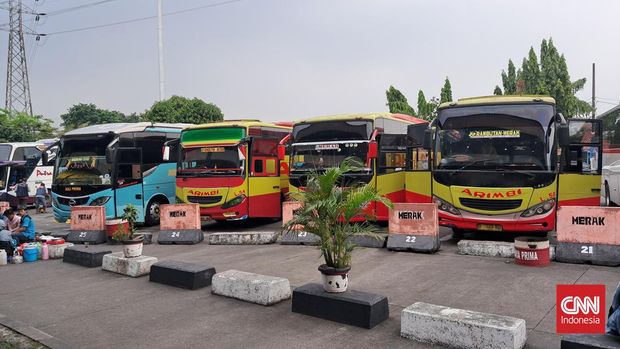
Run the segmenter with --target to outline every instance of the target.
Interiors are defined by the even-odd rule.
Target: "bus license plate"
[[[502,231],[503,229],[501,225],[489,224],[478,224],[477,226],[478,230],[485,231]]]

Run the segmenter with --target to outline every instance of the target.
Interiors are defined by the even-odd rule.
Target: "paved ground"
[[[400,311],[405,307],[417,301],[523,318],[528,327],[528,348],[559,348],[559,337],[555,335],[555,284],[606,283],[609,299],[620,278],[620,268],[555,263],[545,268],[525,268],[503,259],[456,255],[456,242],[449,239],[449,230],[442,230],[443,242],[441,251],[434,255],[392,252],[382,249],[359,249],[354,253],[350,284],[352,288],[386,295],[390,303],[390,319],[371,330],[366,330],[292,313],[290,300],[268,308],[210,294],[210,288],[190,291],[149,283],[148,277],[133,279],[95,269],[66,264],[58,260],[0,267],[0,316],[25,323],[77,348],[137,348],[200,347],[233,348],[243,347],[264,348],[356,347],[425,348],[429,346],[399,338]],[[149,245],[144,247],[144,254],[164,259],[211,263],[219,271],[235,269],[289,278],[293,287],[320,280],[318,252],[314,247],[273,245],[255,246],[213,246],[204,243],[194,246],[177,246]],[[276,229],[280,223],[262,223],[248,226],[252,230]],[[50,229],[62,228],[41,216],[34,216],[42,229],[46,220]],[[211,226],[207,231],[220,231],[221,227]],[[246,228],[245,222],[229,229]],[[113,251],[120,250],[120,246],[110,246]]]

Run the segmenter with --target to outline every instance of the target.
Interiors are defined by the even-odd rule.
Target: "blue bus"
[[[176,162],[163,160],[163,147],[165,142],[179,139],[182,130],[187,124],[163,124],[143,122],[141,123],[114,123],[90,126],[70,131],[63,135],[56,145],[58,148],[54,166],[52,185],[52,202],[55,219],[59,222],[66,222],[70,217],[71,206],[105,206],[107,220],[121,216],[126,205],[133,204],[139,212],[138,222],[156,226],[159,222],[159,206],[163,204],[175,202],[175,188]]]

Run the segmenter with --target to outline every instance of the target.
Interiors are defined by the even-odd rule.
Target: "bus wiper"
[[[486,158],[488,159],[481,159],[470,162],[464,165],[463,166],[452,171],[449,173],[452,175],[456,174],[466,169],[467,168],[477,164],[484,163],[485,163],[494,159],[490,159]]]

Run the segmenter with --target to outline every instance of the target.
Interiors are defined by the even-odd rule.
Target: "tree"
[[[153,122],[184,123],[191,123],[198,124],[222,121],[224,116],[219,107],[211,103],[207,103],[200,99],[196,98],[190,99],[179,96],[173,96],[166,100],[156,102],[150,109],[145,112],[144,119]]]
[[[445,80],[445,81],[440,93],[440,103],[449,102],[453,101],[452,100],[452,96],[451,85],[449,80],[447,76]]]
[[[99,108],[94,104],[79,103],[69,108],[67,113],[60,116],[63,121],[61,125],[67,130],[98,124],[122,122],[127,122],[127,118],[123,113]]]
[[[568,117],[592,113],[592,108],[588,102],[579,99],[575,94],[584,87],[586,79],[582,78],[571,82],[565,56],[559,53],[551,38],[549,40],[543,39],[540,48],[540,61],[538,61],[535,51],[531,47],[527,57],[523,59],[520,74],[514,73],[515,80],[519,74],[519,88],[517,91],[517,80],[513,83],[510,71],[514,72],[514,64],[509,59],[508,74],[503,71],[501,75],[504,88],[504,94],[508,95],[520,93],[549,95],[555,99],[557,111]]]
[[[38,115],[33,116],[25,113],[17,113],[13,112],[12,115],[6,110],[0,109],[0,141],[5,142],[33,142],[41,139],[54,138],[56,131],[53,126],[53,121]]]
[[[392,86],[391,85],[387,91],[386,90],[387,105],[389,109],[390,113],[398,113],[410,115],[415,117],[415,110],[409,105],[406,97],[397,89]]]
[[[495,95],[502,95],[503,93],[502,94],[502,89],[497,85],[496,85],[494,90],[493,93]]]
[[[418,96],[417,104],[418,110],[418,116],[422,118],[426,118],[426,117],[430,116],[430,110],[423,91],[419,89]]]

